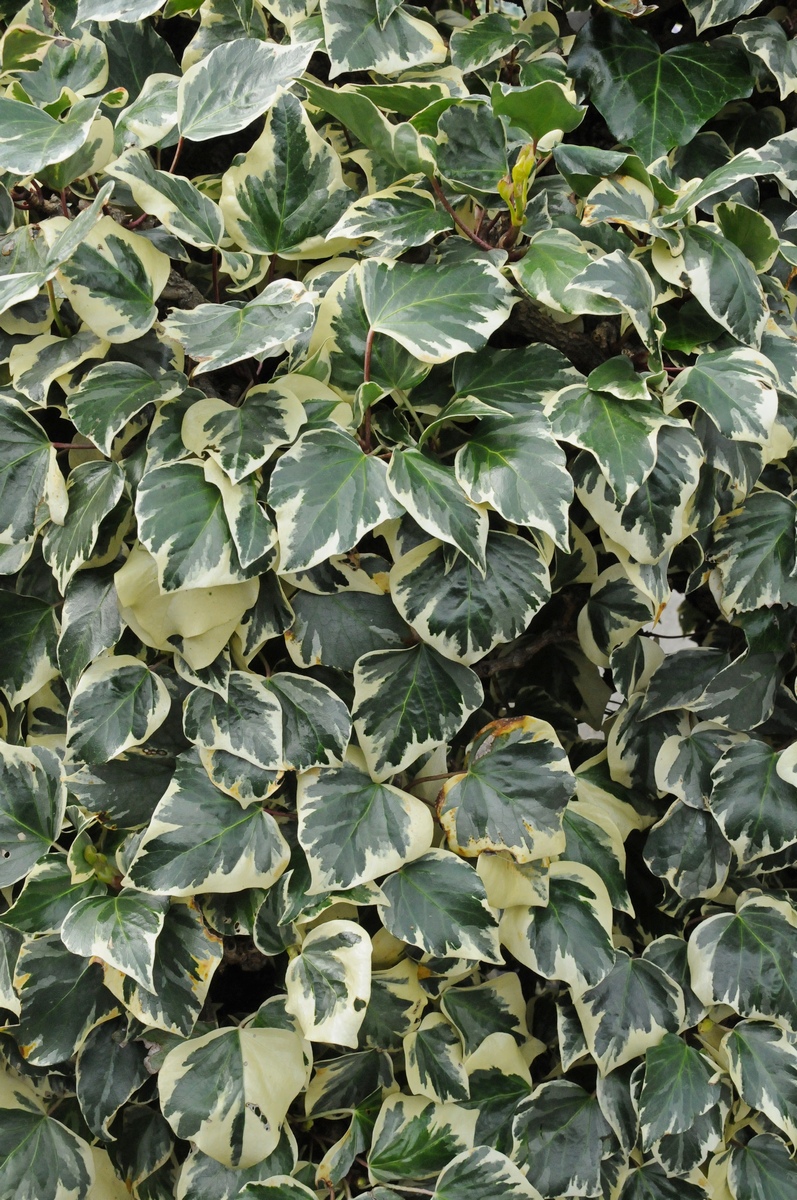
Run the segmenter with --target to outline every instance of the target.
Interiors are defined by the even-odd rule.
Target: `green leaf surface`
[[[132,747],[145,743],[166,718],[170,705],[168,692],[163,681],[140,661],[128,655],[99,659],[83,673],[73,694],[69,708],[67,734],[67,747],[72,760],[90,764],[104,763]]]

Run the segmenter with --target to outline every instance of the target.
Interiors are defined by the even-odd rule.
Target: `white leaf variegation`
[[[297,1018],[304,1037],[311,1041],[357,1047],[359,1029],[363,1021],[371,990],[371,942],[366,932],[356,923],[344,920],[332,920],[311,931],[303,942],[300,954],[292,960],[286,973],[286,1009]]]

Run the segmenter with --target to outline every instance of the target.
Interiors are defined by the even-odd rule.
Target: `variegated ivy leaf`
[[[463,352],[480,349],[492,333],[507,320],[514,301],[511,287],[488,258],[457,263],[410,264],[387,260],[370,260],[362,263],[360,277],[363,305],[371,330],[391,337],[423,363],[441,363]]]
[[[305,420],[304,408],[286,380],[276,379],[270,383],[249,389],[243,402],[237,408],[219,399],[210,398],[194,403],[188,410],[183,421],[182,438],[189,449],[198,454],[207,449],[234,483],[239,483],[269,459],[278,447],[293,442]]]
[[[511,269],[519,285],[538,303],[556,311],[571,314],[578,313],[585,298],[583,290],[568,287],[572,281],[593,259],[582,240],[569,230],[561,228],[553,228],[535,233],[524,256]]]
[[[125,482],[122,470],[116,463],[101,460],[81,463],[71,472],[66,489],[69,506],[62,523],[51,522],[46,529],[42,544],[42,552],[55,577],[62,595],[73,575],[89,561],[97,546],[103,522],[112,512],[122,496]]]
[[[352,671],[358,658],[369,651],[401,648],[411,640],[411,631],[394,606],[390,596],[355,592],[342,592],[318,596],[298,590],[290,600],[295,618],[290,629],[284,633],[289,654],[296,665],[304,668],[318,665],[335,666],[340,670]]]
[[[728,1183],[733,1197],[748,1197],[752,1200],[789,1200],[797,1183],[797,1167],[782,1140],[770,1134],[758,1134],[745,1144],[732,1147],[728,1167]]]
[[[165,228],[184,241],[201,249],[209,249],[220,246],[225,238],[224,219],[218,206],[189,181],[181,176],[156,170],[149,155],[143,149],[131,149],[114,161],[107,170],[113,177],[128,185],[135,201],[143,211],[156,217]]]
[[[745,1020],[738,1023],[724,1038],[723,1047],[727,1055],[730,1075],[743,1101],[755,1110],[759,1110],[793,1141],[797,1138],[797,1035],[768,1021],[758,1020]]]
[[[665,416],[657,403],[620,399],[608,392],[597,392],[576,386],[564,389],[547,408],[555,436],[591,452],[621,505],[625,505],[653,470],[656,460],[657,435],[662,426],[683,424],[676,419]]]
[[[285,978],[287,994],[286,1009],[296,1017],[305,1038],[317,1042],[356,1047],[371,990],[371,938],[357,923],[346,920],[332,920],[311,931],[302,943],[301,952],[289,962]]]
[[[566,840],[563,857],[568,861],[580,862],[596,871],[605,882],[614,908],[632,915],[633,909],[626,885],[626,853],[620,829],[607,810],[588,800],[575,799],[569,803],[563,817],[563,823]]]
[[[698,487],[704,455],[698,438],[689,429],[661,426],[656,437],[656,462],[651,472],[625,505],[619,508],[614,492],[596,462],[585,452],[572,464],[577,497],[606,534],[639,563],[655,563],[682,541],[688,533],[692,499]]]
[[[651,356],[651,364],[654,368],[661,363],[659,345],[665,326],[655,309],[656,293],[651,277],[638,259],[631,258],[620,249],[587,265],[567,286],[564,293],[573,292],[577,297],[577,312],[592,312],[599,315],[619,310],[627,315]]]
[[[0,546],[20,544],[32,537],[48,517],[62,522],[67,507],[63,481],[49,437],[35,419],[29,415],[16,400],[0,396]]]
[[[745,14],[756,7],[751,0],[690,0],[687,6],[695,22],[697,33],[701,33],[708,28],[725,23]]]
[[[0,856],[0,886],[5,888],[25,877],[40,857],[48,851],[52,843],[59,837],[64,819],[67,799],[65,787],[61,779],[60,763],[53,752],[43,747],[10,746],[4,740],[0,745]]]
[[[718,578],[718,601],[724,614],[747,613],[766,606],[797,604],[797,580],[794,573],[797,560],[797,510],[791,499],[774,492],[759,492],[748,497],[741,506],[717,521],[712,552]]]
[[[460,101],[442,113],[438,123],[436,157],[439,174],[458,192],[463,191],[478,199],[495,198],[499,181],[508,173],[507,132],[505,124],[498,115],[498,104],[493,105],[484,97],[472,97]]]
[[[732,858],[732,850],[712,812],[692,807],[676,799],[667,812],[648,834],[645,845],[644,860],[653,874],[665,879],[679,896],[691,900],[701,897],[710,898],[717,895],[725,884]]]
[[[543,1196],[576,1195],[599,1195],[600,1166],[605,1144],[612,1130],[601,1112],[597,1099],[575,1083],[559,1080],[541,1084],[527,1100],[521,1101],[512,1124],[514,1143],[513,1160],[531,1173]]]
[[[337,765],[341,763],[351,736],[351,719],[345,703],[326,685],[313,679],[287,672],[279,672],[271,675],[264,686],[276,698],[282,713],[282,765],[287,769],[303,772],[312,767]]]
[[[173,901],[165,914],[163,926],[156,942],[152,970],[154,989],[141,987],[130,975],[105,967],[104,984],[142,1024],[184,1037],[190,1036],[204,1006],[214,975],[222,960],[222,940],[207,927],[194,899]]]
[[[738,900],[736,914],[721,913],[704,920],[693,933],[687,946],[692,989],[704,1005],[725,1004],[744,1017],[769,1017],[792,1028],[797,1020],[797,963],[788,948],[792,943],[797,922],[797,916],[788,902],[763,895],[743,894]]]
[[[177,123],[177,94],[180,78],[167,72],[157,71],[147,76],[138,96],[118,114],[114,128],[114,151],[120,154],[127,148],[145,149],[169,138],[175,139],[173,132]]]
[[[278,254],[284,258],[314,257],[323,252],[325,238],[348,204],[351,194],[343,179],[341,163],[336,153],[316,132],[300,102],[291,94],[281,91],[268,113],[263,132],[245,156],[230,167],[223,177],[221,207],[228,230],[241,248],[253,254]]]
[[[385,880],[382,886],[385,902],[379,906],[380,917],[387,930],[401,940],[439,957],[455,956],[496,963],[502,961],[498,940],[498,928],[495,914],[487,903],[484,887],[472,866],[448,851],[432,849],[421,857],[403,866]]]
[[[421,800],[386,783],[374,783],[354,758],[341,767],[301,772],[297,781],[298,837],[306,854],[311,877],[311,894],[345,890],[388,874],[431,849],[433,824],[429,809]]]
[[[330,79],[346,71],[375,71],[383,75],[391,75],[424,65],[442,63],[446,57],[446,45],[434,26],[409,14],[398,4],[392,4],[387,19],[379,19],[379,0],[322,0],[320,5],[326,47],[331,60]]]
[[[400,510],[387,485],[387,469],[381,460],[365,454],[353,437],[341,430],[321,429],[303,434],[291,449],[281,457],[272,474],[268,500],[276,514],[280,543],[280,572],[284,573],[309,569],[333,554],[348,551],[374,526],[397,515]]]
[[[16,391],[22,393],[31,403],[31,407],[45,407],[50,387],[55,380],[65,383],[74,369],[88,359],[99,358],[107,353],[110,344],[85,328],[70,337],[59,337],[46,333],[13,347],[9,359],[9,368]]]
[[[168,902],[165,897],[150,897],[125,889],[117,894],[106,897],[91,897],[78,901],[65,916],[61,932],[62,941],[72,953],[88,958],[96,957],[130,976],[144,988],[154,992],[153,966],[156,940],[162,928]]]
[[[139,660],[128,654],[97,659],[81,676],[70,701],[67,724],[67,751],[71,760],[91,764],[104,763],[132,747],[145,743],[166,719],[171,703],[169,693],[162,679]]]
[[[202,304],[190,311],[174,310],[163,326],[164,332],[183,345],[187,355],[197,363],[194,374],[216,370],[250,357],[261,360],[281,353],[287,344],[312,327],[314,316],[312,301],[306,289],[295,280],[285,279],[272,282],[250,302],[230,301],[223,304]]]
[[[613,967],[601,982],[583,993],[574,995],[573,1000],[591,1053],[602,1073],[606,1074],[657,1046],[664,1036],[676,1034],[684,1023],[685,1012],[681,989],[660,967],[643,958],[634,958],[618,949]]]
[[[49,1116],[34,1102],[2,1107],[2,1132],[0,1143],[0,1187],[5,1195],[19,1197],[35,1195],[40,1200],[59,1200],[63,1197],[74,1197],[78,1200],[89,1200],[95,1180],[93,1152],[86,1141],[53,1117]]]
[[[734,744],[734,737],[725,733],[723,727],[709,722],[700,722],[686,735],[669,737],[662,745],[655,764],[656,784],[662,792],[673,794],[685,803],[697,809],[703,809],[712,789],[712,771],[726,750]]]
[[[352,714],[354,725],[371,774],[380,781],[412,764],[423,754],[453,736],[482,702],[483,690],[479,679],[469,668],[447,660],[433,648],[420,644],[405,650],[373,652],[362,656],[355,665],[354,675],[355,695]]]
[[[658,1044],[647,1050],[645,1057],[644,1080],[639,1101],[640,1126],[643,1143],[648,1148],[666,1136],[687,1133],[692,1129],[696,1121],[719,1102],[721,1091],[714,1064],[702,1054],[672,1032],[667,1032]]]
[[[28,940],[20,952],[13,984],[21,1002],[20,1021],[14,1032],[22,1056],[33,1065],[45,1066],[63,1062],[70,1058],[92,1027],[119,1013],[112,996],[103,985],[101,966],[67,950],[58,934]]]
[[[173,779],[157,806],[129,867],[126,885],[154,894],[189,896],[207,892],[235,892],[248,887],[269,888],[285,870],[290,856],[289,849],[274,818],[255,803],[244,810],[238,802],[215,787],[193,750],[179,756]]]
[[[130,23],[140,21],[158,10],[162,6],[155,0],[79,0],[77,8],[77,22],[82,23],[92,21],[109,21],[116,20]]]
[[[740,39],[746,50],[762,60],[777,80],[781,98],[784,99],[797,88],[797,55],[793,39],[789,39],[784,29],[772,17],[759,17],[739,22],[734,28],[734,36]],[[748,9],[756,7],[747,0],[737,0]]]
[[[754,349],[759,348],[768,313],[761,284],[751,262],[730,239],[699,226],[690,226],[682,231],[684,243],[681,253],[669,259],[660,253],[655,261],[658,270],[670,281],[690,289],[694,297],[711,317],[738,341]]]
[[[240,671],[231,671],[225,695],[202,687],[196,688],[186,700],[183,720],[186,736],[202,750],[221,750],[246,760],[266,770],[278,770],[282,765],[282,708],[278,699],[260,676]]]
[[[576,785],[566,755],[552,726],[531,716],[500,719],[483,728],[467,749],[464,774],[455,775],[445,782],[438,801],[438,812],[451,849],[472,858],[483,851],[508,851],[520,862],[553,856],[564,850],[565,838],[562,826],[562,816]]]
[[[309,1081],[310,1069],[309,1049],[294,1031],[274,1028],[222,1028],[175,1046],[165,1058],[158,1080],[162,1111],[178,1137],[191,1139],[198,1148],[228,1167],[244,1168],[254,1165],[275,1149],[280,1139],[280,1129],[291,1103]]]
[[[208,466],[193,460],[162,465],[144,473],[138,485],[136,504],[139,537],[152,556],[157,570],[157,579],[162,591],[168,593],[186,589],[209,588],[237,583],[247,578],[235,543],[222,493],[209,476]],[[172,513],[180,510],[180,523],[175,522]]]
[[[404,1179],[421,1180],[437,1175],[456,1156],[472,1149],[475,1131],[476,1113],[452,1104],[437,1104],[425,1097],[394,1095],[385,1100],[374,1127],[372,1144],[368,1159],[369,1171],[374,1180],[387,1183]]]
[[[120,1109],[147,1080],[148,1074],[144,1061],[146,1053],[143,1043],[125,1039],[126,1024],[122,1018],[102,1023],[91,1031],[79,1050],[76,1061],[76,1092],[82,1115],[95,1137],[107,1142],[115,1140],[108,1127]]]
[[[0,590],[0,637],[4,638],[7,649],[0,663],[0,690],[12,705],[23,703],[35,694],[56,675],[56,645],[58,637],[58,625],[52,605],[33,596],[19,595],[12,591]]]
[[[512,640],[523,632],[536,612],[549,597],[550,584],[547,565],[535,543],[511,534],[489,531],[486,545],[486,572],[483,577],[464,556],[458,556],[453,564],[448,564],[446,552],[438,541],[423,543],[398,559],[390,573],[391,595],[396,608],[425,641],[447,657],[468,665],[474,664],[498,644]]]
[[[626,1177],[619,1194],[622,1200],[664,1200],[708,1200],[708,1194],[700,1182],[691,1182],[683,1178],[671,1178],[658,1163],[648,1162],[642,1166],[633,1168]]]
[[[488,1196],[493,1200],[539,1200],[540,1194],[530,1181],[506,1155],[497,1150],[484,1146],[478,1146],[474,1150],[461,1153],[452,1159],[441,1173],[435,1186],[434,1200],[471,1200],[476,1195]]]
[[[335,238],[358,239],[376,239],[369,249],[370,253],[396,255],[412,247],[425,245],[437,235],[451,229],[451,218],[437,209],[433,197],[427,192],[405,185],[398,185],[360,198],[351,203],[327,234],[327,242],[334,242]]]
[[[314,1200],[316,1193],[299,1180],[287,1175],[273,1175],[265,1182],[254,1182],[249,1184],[238,1194],[239,1200]]]
[[[156,300],[166,284],[170,269],[169,259],[146,238],[125,229],[110,217],[102,217],[91,231],[87,233],[59,269],[58,280],[73,309],[95,334],[113,343],[127,343],[139,338],[149,330],[157,318]]]
[[[453,468],[427,456],[415,448],[399,449],[393,451],[387,474],[388,485],[395,498],[430,535],[455,546],[483,573],[486,569],[485,551],[488,528],[487,514],[472,504],[457,481]]]
[[[316,44],[278,44],[250,38],[239,38],[218,45],[184,74],[179,84],[177,107],[178,126],[181,136],[195,142],[232,134],[244,128],[266,111],[279,89],[303,73]]]
[[[611,902],[604,883],[592,869],[581,864],[562,861],[552,864],[549,873],[549,898],[547,906],[511,907],[505,910],[501,920],[500,936],[502,944],[520,961],[545,978],[561,980],[579,991],[599,984],[611,970],[615,960],[615,951],[611,940],[612,914]]]
[[[514,971],[496,975],[484,983],[471,987],[451,987],[444,992],[441,999],[441,1010],[460,1033],[466,1055],[471,1057],[492,1033],[509,1034],[518,1045],[525,1045],[529,1038],[526,1022],[526,1006],[518,976]]]
[[[508,18],[496,12],[478,17],[466,25],[454,28],[450,41],[452,64],[464,72],[476,71],[508,53],[515,44],[515,32]]]
[[[39,933],[56,933],[60,929],[63,919],[76,902],[94,896],[105,895],[106,887],[95,877],[73,883],[70,867],[66,858],[58,854],[52,855],[45,854],[28,873],[22,890],[11,907],[3,915],[3,924],[31,935]]]
[[[711,772],[713,784],[708,804],[741,864],[748,864],[768,855],[774,854],[797,841],[797,831],[794,827],[797,814],[797,787],[778,773],[779,756],[764,742],[751,739],[729,747]]]
[[[0,100],[0,124],[4,130],[0,147],[0,169],[24,176],[36,174],[49,165],[64,161],[77,151],[87,139],[99,105],[98,98],[76,100],[61,120],[31,103],[5,97]]]
[[[464,1063],[462,1043],[458,1033],[441,1013],[433,1013],[425,1017],[417,1030],[406,1035],[404,1039],[405,1066],[408,1083],[413,1094],[427,1097],[439,1103],[467,1100],[469,1096],[468,1078]]]
[[[577,626],[580,645],[587,657],[597,665],[607,668],[614,650],[625,645],[637,632],[654,619],[656,610],[655,602],[631,581],[622,565],[617,564],[604,570],[592,584],[588,601],[579,613]]]
[[[228,1168],[197,1149],[193,1149],[183,1163],[175,1191],[175,1200],[200,1200],[205,1196],[213,1196],[215,1200],[237,1200],[243,1184],[269,1181],[276,1173],[281,1180],[284,1173],[292,1171],[296,1165],[297,1157],[296,1143],[288,1126],[283,1129],[277,1148],[264,1159],[250,1168]]]
[[[464,355],[454,360],[453,383],[458,397],[473,396],[516,417],[522,417],[534,412],[537,405],[549,402],[565,387],[579,382],[582,376],[563,354],[551,346],[541,343],[503,351],[488,346],[477,355]]]
[[[405,1034],[419,1026],[428,997],[419,980],[419,966],[413,960],[404,958],[393,967],[373,972],[371,998],[360,1034],[360,1046],[400,1051]]]
[[[171,400],[180,395],[187,383],[185,376],[177,372],[168,372],[155,378],[144,368],[134,363],[114,362],[95,366],[68,395],[67,404],[69,415],[79,432],[96,444],[109,457],[114,439],[129,421],[148,405]]]

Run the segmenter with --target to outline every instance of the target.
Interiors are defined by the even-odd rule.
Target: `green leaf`
[[[279,254],[282,258],[313,257],[322,251],[325,237],[346,208],[351,194],[343,179],[341,162],[330,146],[317,134],[299,101],[285,91],[279,93],[267,116],[264,131],[246,155],[230,167],[223,177],[221,207],[228,230],[242,249],[254,254]]]
[[[791,943],[797,919],[790,905],[783,901],[756,894],[746,898],[743,893],[735,914],[721,913],[704,920],[691,935],[688,949],[692,988],[700,1000],[707,1004],[726,1004],[743,1017],[770,1017],[791,1025],[797,1022],[797,964],[786,949]]]
[[[306,854],[311,876],[312,894],[349,889],[395,871],[404,864],[419,857],[431,848],[433,825],[429,809],[417,798],[385,783],[376,783],[352,760],[341,767],[302,772],[297,782],[298,837]]]
[[[645,1056],[644,1080],[639,1101],[641,1135],[645,1146],[649,1147],[667,1135],[687,1133],[701,1116],[709,1111],[719,1100],[720,1088],[713,1063],[673,1032],[667,1032],[657,1045],[649,1049]]]
[[[286,1009],[296,1017],[304,1037],[311,1041],[357,1047],[359,1032],[371,992],[371,942],[367,933],[355,922],[344,920],[332,920],[311,931],[303,942],[300,954],[292,959],[286,972],[285,983],[287,992]]]
[[[629,22],[607,14],[595,14],[579,35],[567,65],[576,78],[588,88],[590,101],[598,108],[618,141],[630,144],[647,164],[675,146],[687,144],[698,130],[728,102],[750,94],[753,82],[749,67],[741,52],[735,46],[697,43],[674,47],[663,54],[652,37]]]
[[[267,109],[280,89],[302,74],[308,65],[315,43],[280,45],[251,38],[240,38],[217,46],[204,58],[189,68],[179,83],[177,108],[178,125],[181,136],[195,142],[232,134],[244,128]]]
[[[20,952],[14,983],[21,1002],[20,1022],[14,1031],[22,1056],[33,1065],[46,1066],[68,1060],[94,1026],[118,1013],[113,998],[103,985],[101,966],[67,951],[57,934],[27,941]]]
[[[797,536],[795,532],[796,507],[787,497],[771,492],[760,492],[748,497],[743,505],[718,520],[712,551],[718,577],[718,600],[723,611],[729,614],[750,612],[765,605],[797,603],[797,581],[794,577],[797,560]]]
[[[128,185],[135,201],[142,210],[158,218],[162,225],[176,236],[200,249],[210,249],[218,246],[224,239],[224,220],[218,206],[195,187],[190,181],[179,176],[155,169],[148,154],[142,149],[130,149],[109,166],[108,173]]]
[[[51,679],[57,675],[56,662],[56,645],[58,637],[58,626],[52,605],[33,596],[18,595],[13,592],[0,590],[0,637],[7,649],[0,664],[0,688],[12,706],[26,701]]]
[[[0,545],[11,545],[23,542],[30,538],[49,516],[58,519],[63,519],[63,483],[56,463],[55,452],[45,431],[17,402],[6,397],[0,397]]]
[[[128,884],[143,891],[174,896],[188,896],[206,892],[236,892],[245,887],[269,887],[285,871],[289,858],[288,847],[273,817],[256,805],[244,809],[233,799],[214,787],[193,751],[179,756],[173,780],[160,801],[128,868]]]
[[[361,267],[361,290],[366,315],[372,330],[393,338],[420,361],[426,363],[444,362],[461,352],[480,350],[491,334],[508,319],[513,301],[511,286],[488,259],[450,264],[410,264],[391,261],[365,261]]]
[[[127,1039],[124,1021],[119,1018],[113,1021],[106,1021],[91,1031],[79,1050],[76,1063],[76,1091],[81,1113],[94,1136],[104,1141],[114,1140],[109,1127],[118,1111],[147,1080],[149,1075],[144,1062],[146,1051],[142,1043]]]
[[[24,877],[60,834],[65,815],[66,791],[61,779],[60,763],[53,752],[42,747],[16,747],[0,741],[0,886],[6,887]]]
[[[485,727],[468,747],[464,774],[455,775],[444,784],[438,802],[438,812],[451,849],[472,858],[483,851],[509,851],[519,863],[552,856],[564,850],[563,814],[576,785],[565,753],[551,724],[529,717],[513,717],[497,721]]]
[[[380,14],[377,0],[322,0],[321,9],[326,47],[331,61],[330,78],[335,78],[344,72],[375,71],[382,75],[393,75],[421,65],[441,63],[446,59],[446,45],[432,24],[420,20],[403,11],[400,5],[395,5],[386,20]]]
[[[391,596],[399,612],[424,640],[445,656],[467,665],[474,664],[498,644],[511,641],[525,630],[534,615],[550,596],[550,585],[547,566],[534,543],[511,534],[489,531],[486,546],[486,572],[484,577],[461,555],[449,566],[446,551],[439,542],[423,543],[396,561],[390,573]]]
[[[385,1100],[376,1122],[368,1162],[371,1176],[378,1181],[387,1182],[406,1179],[421,1180],[437,1175],[456,1156],[472,1149],[476,1115],[454,1104],[437,1104],[425,1098],[394,1095]]]
[[[440,957],[454,956],[496,963],[501,961],[496,916],[487,903],[484,888],[474,869],[455,855],[443,850],[430,850],[418,859],[403,866],[384,881],[382,888],[386,904],[379,907],[380,917],[388,931],[400,939]]]
[[[527,87],[513,87],[499,82],[493,85],[491,92],[492,109],[497,115],[506,117],[512,126],[523,131],[535,142],[554,130],[572,131],[582,122],[586,113],[586,108],[573,103],[566,88],[557,81],[547,79]]]
[[[67,485],[68,510],[62,524],[51,523],[46,529],[42,544],[42,552],[63,594],[72,576],[92,558],[99,539],[102,522],[113,511],[123,494],[124,474],[116,463],[101,460],[81,463],[71,472]]]
[[[731,848],[719,824],[711,812],[695,808],[676,800],[665,815],[648,834],[644,856],[646,864],[654,874],[666,880],[678,895],[689,900],[717,895],[725,883],[732,858]]]
[[[332,666],[344,671],[352,671],[358,658],[369,651],[401,648],[411,640],[411,631],[397,611],[390,596],[355,592],[343,592],[319,596],[297,591],[290,601],[295,615],[294,623],[285,635],[288,651],[298,667],[311,667],[317,665]]]
[[[780,248],[780,242],[775,228],[770,220],[762,214],[739,202],[727,201],[716,205],[714,213],[715,219],[723,235],[738,247],[753,265],[754,269],[759,273],[770,270],[776,259]]]
[[[291,1144],[289,1135],[284,1129],[279,1144],[272,1154],[250,1168],[227,1168],[199,1150],[192,1150],[181,1168],[176,1196],[180,1200],[237,1200],[243,1184],[266,1182],[276,1174],[293,1170],[296,1164],[295,1142]]]
[[[199,1148],[224,1165],[242,1168],[253,1166],[276,1148],[289,1105],[309,1081],[310,1067],[301,1039],[288,1029],[264,1028],[257,1029],[221,1028],[176,1046],[165,1058],[158,1080],[162,1111],[178,1138],[190,1138]]]
[[[537,343],[508,350],[497,350],[490,346],[486,347],[477,355],[463,355],[455,360],[453,370],[453,383],[458,397],[475,396],[480,400],[516,417],[522,417],[535,414],[537,404],[550,402],[563,387],[579,382],[582,376],[563,354],[551,346]]]
[[[512,26],[506,16],[496,12],[481,16],[460,27],[453,28],[450,40],[450,48],[452,64],[464,73],[477,70],[502,57],[514,48],[516,35]]]
[[[481,421],[478,432],[456,453],[455,468],[459,484],[475,504],[490,503],[506,520],[547,533],[563,550],[568,548],[568,508],[573,496],[572,481],[566,469],[564,453],[556,444],[548,421],[541,412],[532,410],[521,418],[492,417]]]
[[[485,551],[488,526],[486,514],[475,507],[464,493],[457,480],[453,468],[427,456],[416,449],[394,449],[387,474],[388,487],[396,499],[431,536],[454,545],[483,573],[486,569]]]
[[[604,1142],[610,1135],[610,1127],[602,1115],[596,1098],[574,1083],[559,1080],[541,1084],[528,1099],[521,1101],[513,1121],[514,1150],[513,1157],[520,1167],[530,1169],[543,1196],[566,1194],[599,1195],[600,1164],[604,1151]]]
[[[187,355],[196,362],[195,375],[222,368],[250,357],[261,360],[281,353],[288,342],[309,330],[313,323],[314,311],[308,293],[296,280],[283,279],[272,282],[250,302],[231,301],[221,304],[202,304],[190,311],[183,312],[176,310],[163,324],[164,331],[183,346]]]
[[[249,1184],[238,1194],[239,1200],[311,1200],[317,1194],[299,1180],[286,1175],[273,1176],[266,1182],[254,1182]]]
[[[38,174],[44,167],[64,161],[77,151],[86,142],[100,102],[96,98],[77,100],[62,119],[58,119],[30,103],[5,97],[0,100],[0,125],[4,131],[0,144],[0,169],[24,176]]]
[[[478,96],[458,103],[445,111],[438,121],[436,158],[439,174],[458,190],[462,190],[479,198],[494,197],[497,193],[498,183],[508,171],[506,128],[488,101]]]
[[[467,1151],[458,1155],[449,1162],[438,1178],[434,1191],[435,1200],[470,1200],[475,1195],[483,1194],[494,1200],[538,1200],[539,1192],[511,1160],[499,1151],[481,1145],[471,1151]]]
[[[115,895],[89,897],[78,901],[65,916],[61,932],[62,941],[72,953],[88,958],[97,958],[136,980],[143,987],[154,992],[153,966],[156,940],[162,928],[168,901],[163,897],[153,899],[126,889]]]
[[[74,690],[80,677],[94,659],[114,647],[122,633],[122,625],[114,583],[115,571],[113,567],[105,567],[94,570],[79,571],[67,584],[61,616],[62,628],[57,650],[58,664],[62,675],[70,690]]]
[[[579,990],[599,984],[611,970],[616,958],[611,939],[612,917],[611,903],[605,885],[593,870],[579,863],[560,862],[552,864],[549,873],[549,900],[546,906],[506,908],[501,921],[500,941],[518,960],[546,978],[561,980]]]
[[[654,1163],[648,1163],[640,1167],[634,1168],[627,1177],[620,1192],[619,1200],[706,1200],[707,1193],[701,1185],[687,1181],[682,1178],[669,1178],[659,1165]]]
[[[165,720],[170,706],[170,697],[164,682],[139,660],[129,655],[97,659],[82,675],[74,691],[69,708],[67,730],[67,749],[72,759],[89,764],[104,763],[132,747],[146,742]]]
[[[412,764],[423,754],[454,735],[481,703],[484,694],[477,676],[469,668],[447,660],[431,647],[420,644],[405,650],[373,652],[362,656],[354,667],[355,698],[352,714],[355,729],[373,778],[381,781]]]
[[[734,1146],[731,1151],[730,1161],[728,1165],[728,1182],[734,1196],[741,1200],[789,1200],[797,1180],[797,1168],[782,1140],[770,1134],[760,1134],[755,1136],[745,1145]]]
[[[710,316],[739,341],[754,348],[758,349],[768,315],[763,293],[753,266],[739,248],[731,240],[696,226],[683,230],[684,248],[676,263],[676,273]]]
[[[76,1200],[89,1200],[94,1176],[92,1153],[87,1143],[64,1125],[39,1110],[20,1108],[3,1108],[0,1123],[0,1187],[6,1195],[19,1197],[36,1196],[37,1200],[59,1200],[67,1196]]]
[[[643,958],[634,958],[618,949],[613,967],[600,983],[573,999],[591,1053],[602,1073],[607,1073],[645,1053],[650,1055],[663,1038],[676,1034],[684,1023],[684,1007],[681,989],[655,964]],[[664,1132],[681,1132],[669,1129]]]
[[[284,573],[309,569],[333,554],[348,551],[374,526],[398,514],[398,506],[387,486],[387,471],[383,461],[365,454],[352,436],[337,428],[306,432],[279,460],[272,475],[268,499],[276,514],[281,550],[280,571]]]

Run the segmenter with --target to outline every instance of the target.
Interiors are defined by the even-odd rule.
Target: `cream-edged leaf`
[[[143,149],[129,149],[106,169],[111,176],[128,185],[135,201],[143,211],[157,217],[163,226],[177,237],[200,249],[210,249],[221,245],[225,238],[224,219],[218,206],[186,178],[155,169],[149,155]]]
[[[67,722],[67,750],[71,760],[91,764],[104,763],[131,748],[146,742],[166,719],[171,703],[168,691],[162,679],[139,660],[128,654],[97,659],[81,676],[70,701]]]
[[[64,819],[67,799],[66,790],[61,778],[60,764],[55,754],[45,748],[12,746],[3,741],[0,748],[0,885],[5,888],[26,876],[40,857],[45,854],[60,834]]]
[[[423,1180],[436,1175],[457,1155],[473,1148],[476,1114],[454,1104],[439,1104],[420,1096],[394,1095],[385,1100],[376,1121],[368,1161],[370,1174],[374,1180],[387,1183],[404,1179]]]
[[[88,958],[95,957],[134,979],[139,985],[151,991],[155,989],[153,970],[156,940],[162,928],[168,902],[165,897],[149,897],[124,888],[117,894],[106,897],[89,897],[78,901],[65,916],[61,931],[62,941],[72,953]]]
[[[296,1016],[303,1034],[308,1040],[357,1047],[359,1031],[371,993],[371,938],[358,924],[347,920],[331,920],[311,931],[302,944],[301,951],[289,964],[285,979],[287,993],[286,1010]]]

